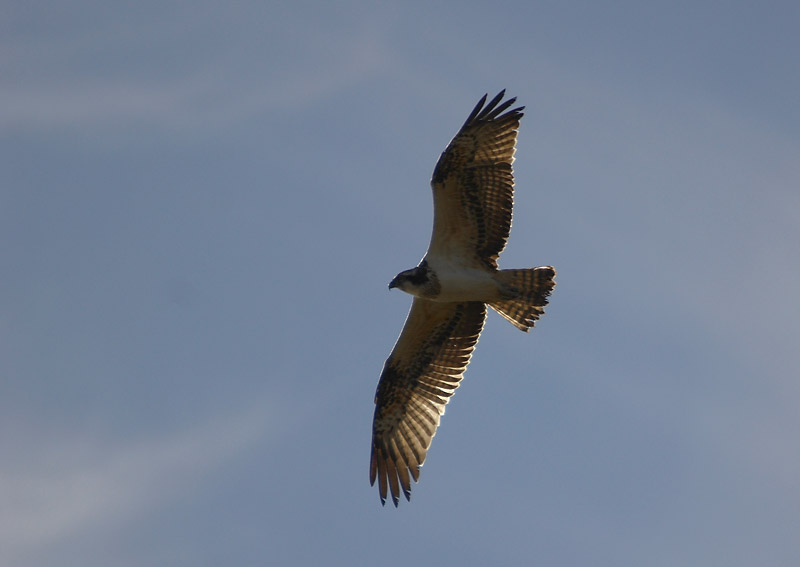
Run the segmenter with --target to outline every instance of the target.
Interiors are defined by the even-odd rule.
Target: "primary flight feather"
[[[388,493],[397,507],[401,492],[410,501],[411,479],[416,482],[446,405],[462,378],[484,325],[487,304],[522,331],[528,331],[543,313],[554,285],[555,269],[549,266],[526,269],[498,270],[497,261],[507,241],[511,227],[514,182],[512,166],[518,129],[524,107],[509,109],[517,99],[511,98],[503,102],[504,90],[487,104],[485,94],[440,157],[433,172],[434,219],[432,236],[427,253],[418,266],[400,273],[388,285],[415,296],[404,327],[383,369],[376,392],[370,470],[370,484],[377,480],[381,502],[385,503]]]

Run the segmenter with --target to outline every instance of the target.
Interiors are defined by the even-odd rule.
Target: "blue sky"
[[[633,2],[357,3],[76,2],[8,2],[0,19],[0,479],[0,563],[11,566],[324,565],[438,563],[470,565],[796,565],[800,559],[800,348],[800,261],[799,9],[795,2]],[[480,96],[504,88],[527,107],[518,142],[515,223],[500,267],[557,266],[559,282],[546,316],[529,336],[492,314],[461,388],[449,406],[409,505],[382,508],[367,476],[374,387],[410,305],[410,297],[386,287],[392,276],[420,260],[429,240],[432,209],[428,182],[435,160]]]

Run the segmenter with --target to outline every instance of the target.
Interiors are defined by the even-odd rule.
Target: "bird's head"
[[[420,296],[424,295],[431,282],[430,270],[424,261],[420,266],[401,272],[389,283],[389,289],[397,288],[413,295]]]

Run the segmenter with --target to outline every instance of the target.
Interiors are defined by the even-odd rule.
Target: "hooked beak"
[[[397,288],[398,286],[399,276],[398,274],[389,284],[389,289]]]

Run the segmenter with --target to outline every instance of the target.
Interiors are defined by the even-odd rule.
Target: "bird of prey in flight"
[[[498,269],[497,260],[507,241],[511,228],[514,183],[512,166],[518,129],[524,106],[507,110],[517,99],[512,98],[502,102],[504,90],[487,104],[485,94],[439,158],[431,180],[434,202],[434,224],[428,251],[417,267],[399,273],[388,286],[412,294],[413,301],[403,329],[383,369],[376,392],[370,467],[370,484],[377,482],[381,501],[384,505],[389,491],[396,507],[401,493],[410,501],[411,479],[418,481],[419,473],[448,401],[460,383],[483,327],[488,305],[522,331],[528,331],[543,313],[555,283],[555,269],[549,266],[526,269]]]

